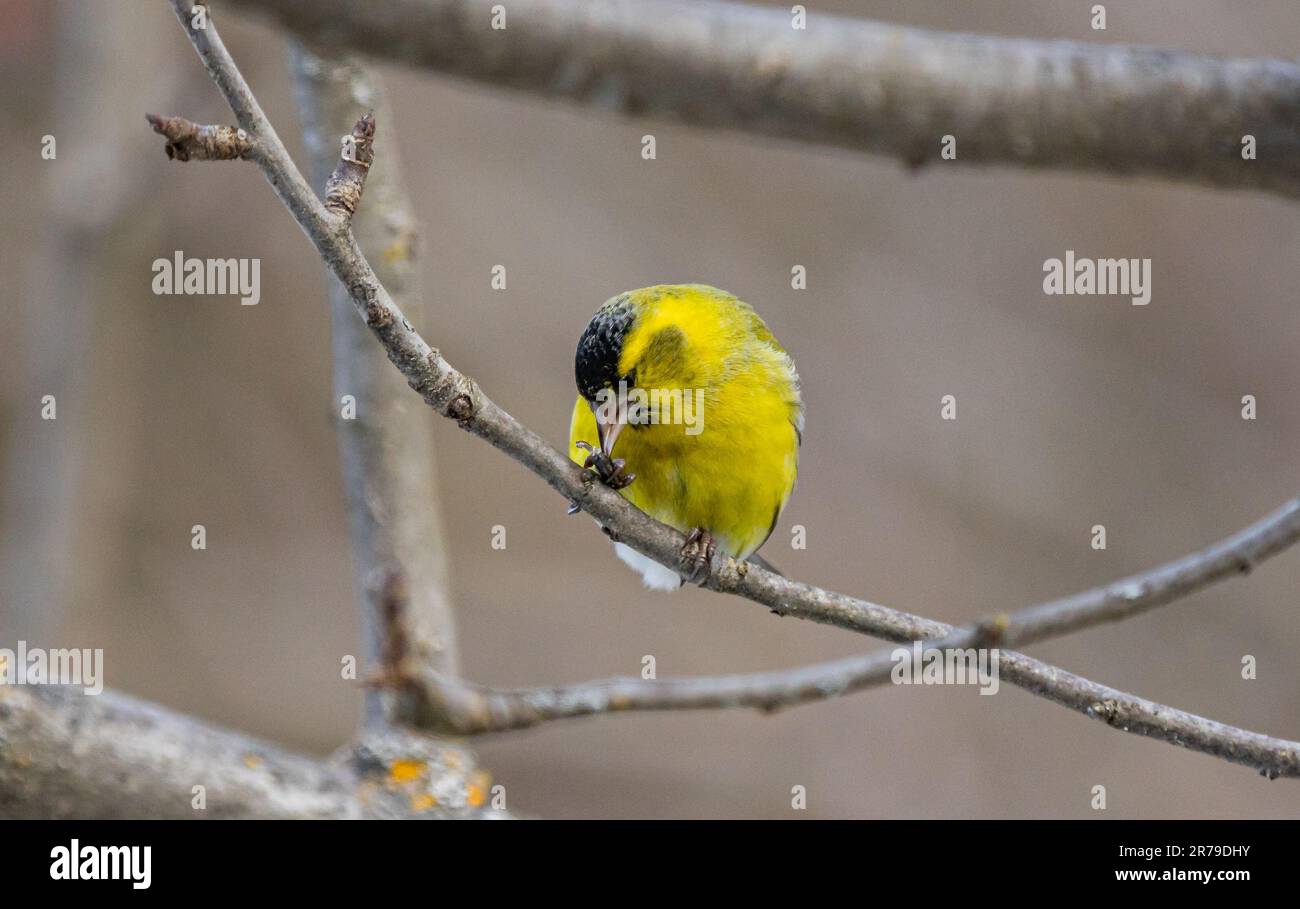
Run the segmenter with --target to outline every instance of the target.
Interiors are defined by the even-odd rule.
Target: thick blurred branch
[[[361,817],[362,811],[345,768],[296,755],[233,731],[212,727],[166,709],[111,692],[89,697],[77,689],[44,686],[21,688],[5,686],[0,703],[0,816],[10,818],[246,818]],[[202,786],[203,810],[195,808],[195,786]]]
[[[291,753],[274,745],[116,692],[86,695],[78,687],[4,685],[0,695],[0,818],[119,818],[218,819],[241,818],[445,818],[505,816],[487,806],[488,777],[476,768],[472,755],[464,747],[401,732],[380,733],[326,760]]]
[[[348,231],[346,220],[324,211],[309,189],[277,140],[263,146],[274,161],[259,161],[276,190],[292,196],[285,201],[334,273],[349,290],[355,307],[409,383],[435,409],[509,454],[600,521],[614,537],[667,566],[677,567],[683,535],[650,519],[612,490],[605,488],[488,399],[470,379],[457,371],[414,330],[377,278]],[[1297,505],[1293,503],[1226,544],[1124,583],[1029,611],[1018,631],[1009,619],[975,630],[1005,640],[1029,640],[1031,629],[1054,633],[1127,616],[1187,593],[1230,572],[1247,570],[1256,561],[1290,544],[1297,536]],[[1040,695],[1105,719],[1113,726],[1258,766],[1269,776],[1295,772],[1295,745],[1234,729],[1115,691],[1014,653],[1004,653],[1012,668],[1004,677]],[[936,637],[954,632],[951,626],[783,578],[764,569],[717,556],[705,587],[745,595],[778,611],[896,640]],[[189,27],[190,0],[171,0],[183,27],[244,127],[251,130],[266,119],[212,26],[197,31]]]
[[[380,663],[382,602],[387,586],[400,583],[406,592],[405,633],[416,656],[442,674],[454,677],[458,671],[454,617],[447,585],[446,540],[434,477],[435,457],[431,421],[390,365],[355,312],[348,287],[331,278],[328,291],[332,317],[334,408],[360,603],[369,662]],[[377,267],[377,275],[406,313],[418,318],[424,314],[418,257],[419,228],[407,196],[394,143],[388,143],[381,157],[374,156],[374,119],[357,120],[357,110],[375,110],[382,119],[387,109],[380,82],[369,70],[349,60],[329,60],[298,44],[289,51],[298,108],[315,185],[326,186],[325,207],[337,216],[350,218],[351,233]],[[371,688],[367,695],[367,719],[373,722],[382,716],[381,693]],[[341,156],[341,140],[351,136],[347,158]],[[397,716],[409,714],[409,706],[396,705]],[[364,189],[366,205],[356,209]]]
[[[1139,174],[1225,187],[1257,189],[1300,197],[1300,66],[1295,61],[1234,59],[1119,45],[1027,40],[935,32],[808,11],[806,30],[795,29],[789,9],[697,0],[518,0],[505,4],[506,28],[493,28],[490,4],[466,0],[230,0],[228,5],[265,14],[282,26],[321,43],[472,80],[585,104],[623,114],[667,118],[702,127],[731,129],[888,155],[914,165],[939,161],[942,136],[956,137],[957,163],[1081,170],[1106,174]],[[1242,139],[1249,133],[1258,141],[1258,159],[1242,160]]]

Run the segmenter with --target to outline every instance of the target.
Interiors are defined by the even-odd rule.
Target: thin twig
[[[222,125],[200,125],[181,117],[164,117],[148,114],[146,118],[154,130],[168,139],[166,150],[168,157],[181,161],[198,160],[235,160],[249,157],[253,149],[253,144],[247,132],[241,128]]]
[[[936,621],[926,623],[937,632],[918,635],[932,650],[962,650],[980,647],[1026,646],[1105,622],[1121,620],[1187,596],[1219,580],[1236,576],[1300,539],[1300,502],[1298,498],[1239,532],[1203,550],[1142,573],[1068,597],[989,618],[959,629]],[[467,717],[468,731],[488,731],[588,713],[627,709],[687,709],[728,705],[770,710],[847,693],[887,681],[896,662],[892,649],[783,671],[659,681],[613,679],[560,687],[505,690],[473,687],[485,699],[500,695],[500,704],[513,704],[495,712],[501,718]],[[459,682],[431,673],[422,679],[430,687],[430,700],[450,699]],[[1002,657],[1017,662],[1028,658],[1003,650]],[[605,705],[598,710],[577,708],[603,699]],[[539,699],[550,706],[538,708]]]
[[[886,681],[897,662],[888,652],[792,670],[727,676],[648,680],[620,677],[572,685],[523,689],[494,689],[441,678],[428,673],[407,682],[419,685],[427,701],[426,722],[464,734],[474,734],[521,729],[554,720],[617,712],[743,708],[771,711],[812,701],[823,700]],[[1005,651],[1000,654],[1000,678],[1126,732],[1152,737],[1255,769],[1270,779],[1300,776],[1300,742],[1284,740],[1230,726],[1113,689],[1020,654]],[[942,647],[938,641],[926,646]]]
[[[494,10],[474,0],[228,0],[328,47],[343,48],[461,78],[630,115],[675,120],[705,128],[724,128],[892,156],[914,167],[927,163],[993,165],[1078,170],[1110,175],[1145,175],[1222,187],[1255,188],[1294,198],[1300,193],[1300,64],[1278,59],[1234,59],[1120,44],[1043,41],[939,32],[837,16],[810,7],[802,30],[789,10],[707,0],[514,0],[504,4],[505,27],[493,27]],[[1257,138],[1257,158],[1242,157],[1244,136]],[[955,159],[941,161],[945,135],[954,137]]]
[[[343,223],[321,209],[319,201],[313,196],[285,201],[336,276],[350,289],[355,307],[409,383],[436,410],[515,458],[635,549],[674,569],[684,536],[646,516],[613,491],[601,485],[490,400],[473,381],[456,370],[414,330],[383,288]],[[1113,726],[1230,759],[1239,759],[1275,773],[1291,773],[1295,763],[1289,744],[1226,727],[1118,692],[1017,654],[1004,653],[1003,677],[1043,697],[1086,711],[1101,694],[1104,715],[1124,718]],[[778,612],[899,641],[939,637],[954,631],[951,626],[785,578],[749,564],[717,556],[705,586],[751,598]],[[1037,627],[1055,633],[1129,615],[1186,593],[1289,545],[1298,535],[1294,502],[1263,523],[1269,529],[1238,543],[1245,554],[1230,559],[1220,552],[1211,560],[1171,569],[1158,586],[1126,586],[1083,602],[1075,598],[1046,606],[1019,634]],[[189,28],[190,0],[171,0],[180,20],[240,120],[255,123],[261,110],[220,42],[211,19],[201,33]],[[275,162],[258,161],[278,192],[310,193],[279,141],[256,145]],[[1241,736],[1258,743],[1248,750]]]
[[[1005,680],[1116,727],[1165,740],[1252,767],[1271,778],[1300,776],[1300,744],[1240,729],[1118,691],[1001,647],[1040,641],[1103,622],[1123,619],[1189,594],[1217,580],[1241,573],[1295,540],[1300,530],[1300,500],[1294,500],[1259,522],[1206,549],[1160,567],[1102,587],[958,629],[947,625],[943,636],[926,641],[925,650],[947,652],[999,647],[999,680]],[[899,663],[897,648],[793,669],[721,676],[652,680],[624,677],[568,685],[518,689],[500,689],[468,684],[404,662],[400,645],[393,651],[395,684],[420,693],[422,724],[470,735],[524,728],[555,720],[614,712],[710,709],[743,707],[769,711],[839,696],[888,682]]]

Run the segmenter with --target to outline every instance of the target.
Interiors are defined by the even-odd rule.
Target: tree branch
[[[501,689],[472,685],[442,676],[415,661],[407,662],[398,643],[390,653],[389,682],[417,694],[420,705],[417,723],[469,735],[526,728],[550,721],[612,712],[710,709],[743,707],[769,711],[840,696],[888,682],[897,664],[897,648],[793,669],[722,676],[650,680],[621,677],[569,685],[519,689]],[[1215,581],[1250,571],[1250,567],[1300,538],[1300,498],[1244,530],[1200,552],[1112,584],[959,629],[944,625],[944,635],[927,641],[926,650],[946,651],[1031,644],[1108,621],[1117,621],[1183,597]],[[1300,744],[1236,728],[1118,691],[1012,651],[999,650],[999,678],[1114,726],[1253,767],[1270,778],[1300,776]]]
[[[448,584],[444,531],[434,473],[436,460],[432,425],[355,313],[348,287],[331,278],[328,282],[332,337],[335,408],[348,396],[353,413],[335,415],[360,608],[369,662],[381,662],[383,600],[390,585],[399,584],[410,593],[403,634],[420,660],[453,678],[459,671],[454,616]],[[406,191],[394,143],[389,143],[381,160],[374,157],[374,117],[356,118],[358,104],[374,108],[381,117],[388,109],[379,80],[368,69],[352,61],[329,59],[295,43],[289,52],[303,134],[315,185],[325,185],[325,209],[350,221],[351,232],[377,264],[377,276],[413,318],[423,313],[419,260],[419,228]],[[372,725],[383,717],[382,692],[372,689],[367,694],[367,719]],[[409,705],[391,704],[395,719],[410,713]],[[342,136],[352,137],[346,158],[339,149]],[[367,197],[366,207],[356,210],[363,191]]]
[[[658,117],[888,155],[914,166],[939,161],[943,136],[956,137],[957,163],[1018,166],[1156,177],[1223,187],[1261,189],[1294,198],[1300,193],[1300,66],[1291,61],[1232,59],[1138,47],[948,34],[809,11],[806,30],[793,28],[790,11],[703,0],[514,0],[505,6],[506,28],[493,28],[489,5],[466,0],[232,0],[230,5],[264,14],[286,28],[319,42],[455,76],[631,115]],[[1242,139],[1248,133],[1258,139],[1258,160],[1242,160]]]
[[[320,204],[314,197],[285,201],[334,273],[350,291],[353,303],[392,361],[433,408],[518,460],[566,497],[577,502],[620,540],[665,565],[676,568],[683,535],[651,519],[610,489],[604,487],[487,398],[472,380],[457,371],[412,328],[375,276],[346,227],[326,212],[317,217],[336,229],[319,230],[313,214]],[[1229,729],[1095,684],[1017,654],[1005,653],[1003,676],[1039,695],[1082,710],[1119,718],[1115,727],[1143,734],[1158,734],[1172,742],[1289,774],[1296,764],[1290,744],[1239,731],[1253,742],[1214,740],[1211,732]],[[1190,592],[1205,583],[1241,569],[1295,541],[1297,510],[1294,502],[1264,522],[1265,529],[1207,559],[1164,567],[1148,578],[1042,607],[1018,630],[1008,622],[1001,632],[1005,640],[1032,640],[1033,629],[1059,631],[1123,617]],[[736,593],[769,606],[774,611],[899,641],[943,636],[952,632],[951,626],[788,579],[718,555],[705,585],[715,590]],[[185,29],[242,122],[254,122],[261,113],[210,22],[203,32],[189,28],[189,0],[171,0]],[[277,191],[311,194],[279,142],[255,145],[275,158],[273,165],[262,165]]]
[[[299,756],[234,731],[212,727],[178,713],[112,691],[89,697],[77,689],[56,686],[4,687],[0,699],[0,814],[9,818],[307,818],[360,817],[363,811],[346,768]],[[195,808],[195,786],[201,786],[204,809]]]
[[[464,746],[393,730],[370,735],[326,760],[295,754],[270,743],[115,692],[87,695],[76,687],[3,685],[0,694],[0,818],[88,819],[101,818],[227,819],[380,818],[434,819],[508,816],[488,805],[490,780]]]
[[[462,735],[525,729],[549,721],[615,712],[747,708],[769,711],[838,696],[887,681],[896,662],[888,651],[878,654],[782,671],[724,676],[651,680],[623,677],[563,686],[516,689],[495,689],[444,679],[426,672],[410,680],[426,698],[427,713],[420,716],[424,722],[444,724],[451,718]],[[1006,651],[1000,654],[1000,678],[1124,731],[1150,737],[1256,769],[1269,779],[1300,776],[1300,742],[1284,740],[1233,727],[1110,688],[1018,653]],[[936,640],[926,646],[939,649],[958,645]]]

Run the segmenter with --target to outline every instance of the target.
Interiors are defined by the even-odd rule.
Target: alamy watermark
[[[0,648],[0,685],[80,685],[86,695],[99,695],[103,690],[103,652],[102,648],[90,649],[65,648],[49,649],[28,646],[26,640],[19,640],[15,649]]]
[[[260,258],[186,258],[182,250],[177,250],[172,259],[158,258],[152,264],[153,279],[152,288],[155,295],[239,295],[242,305],[249,306],[257,305],[260,300]]]
[[[626,380],[620,380],[617,388],[610,387],[601,389],[596,393],[595,410],[598,414],[612,414],[628,425],[682,425],[686,435],[697,436],[704,430],[704,389],[629,387]]]
[[[72,838],[68,846],[56,846],[51,851],[50,877],[54,880],[115,880],[130,881],[134,890],[149,889],[151,885],[151,846],[110,846],[82,845],[78,839]]]
[[[1073,250],[1067,250],[1064,259],[1050,258],[1044,261],[1043,292],[1048,295],[1129,295],[1134,306],[1145,306],[1150,302],[1152,293],[1151,276],[1151,259],[1104,258],[1098,259],[1076,257]]]
[[[996,648],[950,648],[940,649],[926,646],[918,640],[909,648],[896,648],[890,655],[895,664],[891,672],[891,680],[898,685],[979,685],[981,695],[995,695],[999,688],[1000,651]]]

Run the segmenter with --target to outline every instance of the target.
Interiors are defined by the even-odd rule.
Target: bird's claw
[[[711,570],[711,563],[716,550],[716,544],[712,534],[701,528],[694,528],[688,535],[679,555],[681,571],[686,580],[694,584],[701,585],[707,581]]]
[[[613,459],[602,450],[584,441],[577,441],[576,446],[590,453],[583,464],[583,468],[592,471],[595,475],[604,484],[615,490],[623,489],[632,483],[636,475],[623,473],[627,462],[623,459]]]

